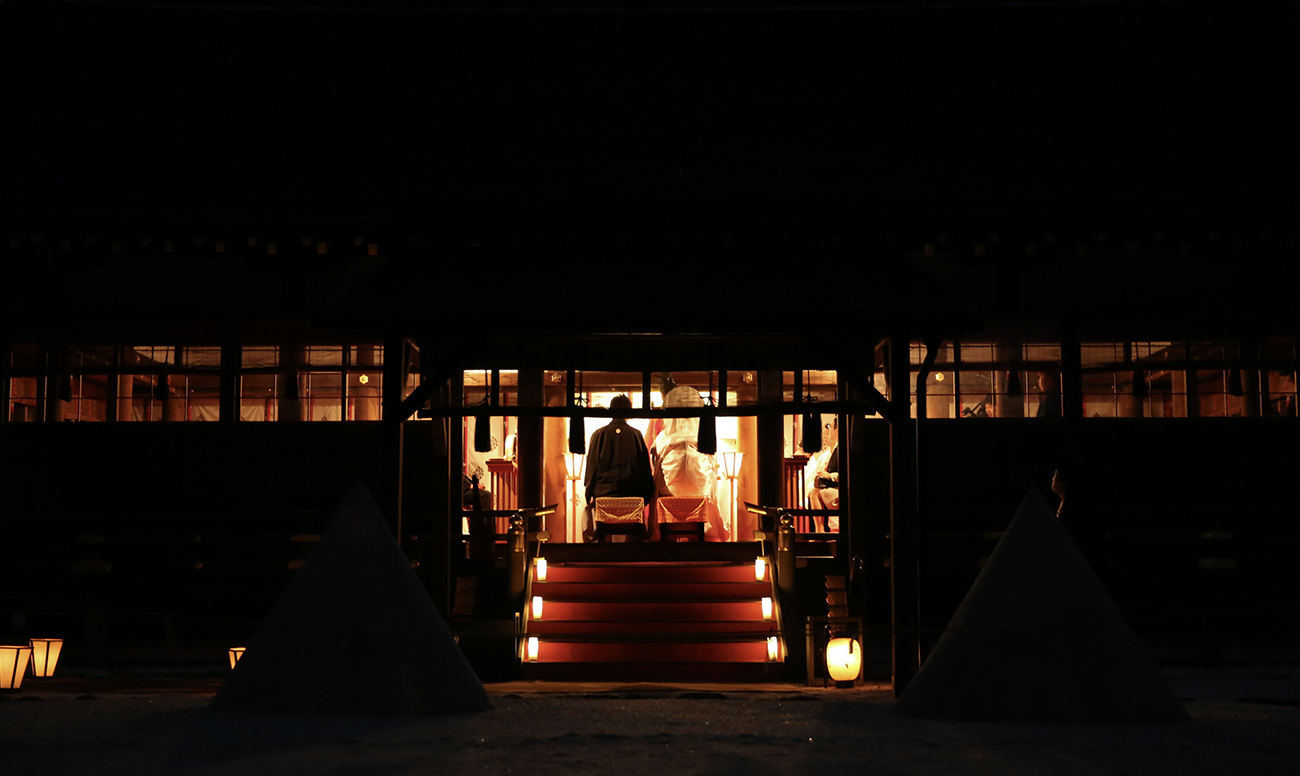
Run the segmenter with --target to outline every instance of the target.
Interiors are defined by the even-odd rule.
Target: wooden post
[[[133,420],[133,398],[135,376],[131,374],[121,374],[117,376],[116,422],[127,422]]]
[[[382,469],[385,479],[378,485],[379,491],[374,494],[400,544],[402,533],[402,518],[403,438],[405,418],[401,416],[401,400],[404,396],[406,377],[406,342],[402,337],[391,336],[385,338],[384,345],[385,353],[382,390],[383,398],[381,410],[383,423],[382,442],[382,453],[386,459]]]
[[[242,404],[241,397],[242,346],[237,336],[229,334],[221,344],[219,396],[219,423],[233,423],[240,421]]]
[[[1083,418],[1084,412],[1081,343],[1077,332],[1071,327],[1063,326],[1061,336],[1061,379],[1062,407],[1063,419],[1070,423]]]
[[[1027,375],[1021,374],[1021,394],[1014,396],[1007,395],[1007,387],[1008,373],[1012,371],[1021,371],[1021,362],[1023,358],[1023,350],[1019,341],[1007,341],[1000,339],[994,342],[994,362],[1008,364],[1007,369],[999,369],[994,375],[996,412],[998,418],[1017,417],[1024,417],[1025,405],[1025,394],[1029,389]]]
[[[518,504],[520,508],[543,506],[545,466],[545,419],[540,416],[526,416],[518,418],[517,434]],[[522,607],[526,583],[529,555],[526,536],[531,527],[515,516],[510,524],[509,590],[513,601]],[[544,372],[540,369],[521,369],[518,374],[519,406],[543,407]]]
[[[778,415],[761,415],[757,417],[758,477],[758,496],[760,505],[774,506],[781,503],[784,471],[784,428],[783,417]],[[763,371],[758,374],[759,404],[780,404],[782,397],[782,371]]]
[[[897,332],[890,336],[887,360],[888,398],[896,409],[896,417],[890,426],[890,453],[891,511],[890,515],[891,577],[892,600],[891,605],[893,685],[895,696],[901,695],[920,667],[919,616],[918,543],[916,505],[916,431],[909,410],[909,381],[910,367],[907,338]]]
[[[0,336],[0,423],[8,422],[12,413],[11,396],[12,383],[11,366],[13,359],[13,348],[12,343],[8,335]]]
[[[298,344],[290,344],[282,348],[281,377],[278,394],[277,419],[282,422],[296,422],[304,419],[301,385],[299,366],[303,359],[304,349]]]

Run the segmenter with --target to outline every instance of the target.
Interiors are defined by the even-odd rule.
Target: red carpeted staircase
[[[762,552],[758,544],[626,545],[557,545],[544,549],[548,570],[546,581],[537,580],[533,570],[529,596],[542,598],[542,618],[533,618],[531,605],[525,606],[522,668],[524,679],[576,681],[677,681],[756,682],[780,680],[783,652],[778,623],[779,618],[769,572],[762,581],[756,581],[754,558]],[[528,637],[537,637],[537,660],[528,659]],[[773,599],[771,616],[763,617],[763,598]],[[776,660],[769,658],[769,648],[776,648]]]

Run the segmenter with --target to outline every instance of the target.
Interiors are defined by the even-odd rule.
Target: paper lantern
[[[538,660],[539,650],[539,639],[535,636],[529,636],[527,643],[527,652],[529,662],[535,662]]]
[[[761,602],[763,619],[766,620],[770,620],[773,612],[773,605],[772,598],[768,597],[763,597]]]
[[[532,618],[539,620],[542,618],[543,608],[543,598],[540,596],[533,596],[531,603]]]
[[[724,476],[730,479],[739,477],[743,463],[744,453],[737,451],[733,452],[729,451],[718,454],[722,464]]]
[[[32,673],[33,677],[48,677],[53,676],[61,651],[63,639],[45,639],[35,638],[30,640],[32,651],[31,657]]]
[[[826,659],[827,669],[831,679],[835,680],[839,687],[851,686],[858,677],[861,671],[862,659],[862,647],[855,639],[846,637],[832,638],[828,643],[826,651]]]
[[[547,560],[544,558],[537,558],[535,562],[536,576],[536,581],[545,581],[547,577]]]
[[[766,559],[763,557],[758,557],[755,561],[755,575],[756,581],[764,581],[766,576]]]
[[[30,646],[24,646],[2,645],[0,649],[0,689],[11,690],[20,689],[22,681],[25,675],[32,651]]]
[[[228,650],[228,655],[230,667],[233,670],[240,659],[241,659],[246,649],[242,647],[235,647]]]
[[[769,662],[776,662],[778,658],[779,649],[777,637],[773,636],[767,638],[767,644],[768,658]]]

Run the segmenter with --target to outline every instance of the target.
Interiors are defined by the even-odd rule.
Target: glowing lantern
[[[246,649],[242,647],[236,647],[228,649],[228,654],[230,666],[233,670],[240,659],[241,659]]]
[[[756,581],[764,581],[766,574],[766,559],[763,557],[758,557],[755,561],[755,575]]]
[[[539,651],[539,639],[535,636],[529,636],[527,644],[528,662],[537,662]]]
[[[20,689],[31,655],[31,646],[0,646],[0,689]]]
[[[767,649],[769,662],[776,662],[778,658],[778,642],[777,637],[772,636],[767,638]]]
[[[533,619],[541,619],[543,610],[543,598],[540,596],[533,596],[531,604],[532,615]]]
[[[836,681],[838,687],[851,687],[860,674],[862,662],[862,647],[854,638],[840,637],[831,639],[828,643],[826,653],[827,670],[831,678]]]
[[[30,640],[32,651],[31,657],[32,673],[33,677],[48,677],[53,676],[61,651],[62,639],[45,639],[35,638]]]
[[[537,581],[545,581],[547,576],[547,560],[544,558],[537,558],[535,564]]]
[[[773,606],[772,599],[769,597],[765,597],[761,600],[763,620],[770,620],[772,616]]]

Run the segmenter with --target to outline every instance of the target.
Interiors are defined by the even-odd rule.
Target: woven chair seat
[[[637,497],[596,497],[593,514],[595,522],[622,523],[643,523],[644,499]]]
[[[707,500],[702,497],[660,497],[658,501],[659,522],[705,522]]]

